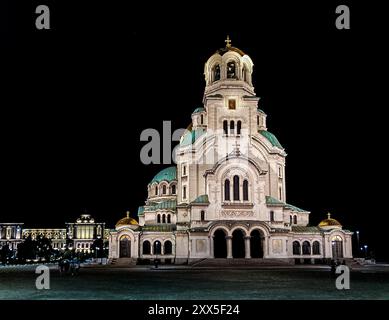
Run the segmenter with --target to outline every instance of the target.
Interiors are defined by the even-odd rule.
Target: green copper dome
[[[187,131],[183,136],[180,143],[180,146],[187,146],[192,144],[201,136],[206,132],[206,130],[202,128],[198,128],[196,129],[191,131]]]
[[[165,181],[170,182],[177,179],[177,170],[175,166],[173,166],[164,169],[154,176],[154,177],[150,183],[151,184],[155,182],[160,183],[158,182]]]
[[[272,145],[277,147],[283,149],[282,145],[280,143],[274,134],[273,134],[268,131],[264,130],[260,130],[259,133],[267,139]]]
[[[193,114],[198,113],[205,111],[205,108],[201,107],[197,108],[193,111],[192,115]]]

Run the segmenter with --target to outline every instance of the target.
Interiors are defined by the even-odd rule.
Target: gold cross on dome
[[[128,211],[126,212],[127,218],[129,218],[130,212]]]
[[[331,215],[329,212],[327,213],[328,219],[330,219]]]
[[[225,40],[226,44],[226,47],[231,47],[231,41],[229,37],[229,35],[227,35],[227,39]]]

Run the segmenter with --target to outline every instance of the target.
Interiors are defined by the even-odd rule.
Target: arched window
[[[151,245],[149,241],[147,240],[146,239],[143,243],[143,254],[151,254]]]
[[[159,213],[157,216],[157,223],[161,223],[161,217]]]
[[[176,185],[172,185],[171,190],[173,195],[177,194],[176,193]]]
[[[260,123],[260,118],[261,117],[257,116],[257,123],[258,127]]]
[[[162,216],[162,223],[166,223],[166,216],[164,213]]]
[[[241,121],[238,121],[237,124],[237,134],[240,135],[241,133]]]
[[[227,63],[227,78],[231,79],[232,78],[236,78],[236,66],[234,61],[231,61]]]
[[[183,199],[186,199],[186,186],[184,186],[183,189]]]
[[[235,175],[233,178],[233,200],[240,200],[239,193],[239,176]]]
[[[200,216],[201,214],[200,219],[202,221],[206,220],[205,219],[205,212],[203,211],[202,210]]]
[[[172,254],[172,242],[168,240],[164,242],[164,254]]]
[[[270,221],[273,222],[274,222],[274,211],[270,211]]]
[[[279,200],[282,201],[282,188],[280,185],[279,190]]]
[[[298,241],[294,241],[293,244],[293,254],[295,255],[299,255],[301,254],[300,249],[300,243]]]
[[[290,216],[290,224],[291,226],[293,222],[293,218],[291,214]]]
[[[155,189],[155,195],[158,195],[158,186],[156,186]]]
[[[234,121],[230,121],[230,133],[233,134],[234,134],[235,126],[235,125]]]
[[[170,224],[171,222],[171,216],[169,213],[167,216],[167,223]]]
[[[162,192],[165,196],[166,192],[166,185],[163,185],[162,190]]]
[[[218,65],[214,66],[213,71],[213,80],[216,81],[220,80],[220,67],[221,66]]]
[[[249,181],[245,180],[243,182],[243,199],[244,201],[248,201],[249,200],[248,191],[248,182]]]
[[[226,136],[228,133],[228,124],[227,120],[224,120],[223,123],[223,132]]]
[[[314,241],[313,244],[312,248],[313,250],[313,255],[320,255],[320,243],[318,241]]]
[[[309,255],[311,254],[311,250],[310,243],[308,241],[304,241],[303,244],[302,248],[303,250],[303,255]]]
[[[153,252],[156,256],[156,254],[161,254],[161,242],[157,240],[157,241],[154,242],[153,247]]]
[[[224,200],[229,201],[230,201],[230,180],[226,179],[224,185]]]
[[[203,123],[203,115],[200,116],[200,122],[202,126]]]
[[[296,214],[293,218],[293,223],[296,224],[297,224],[297,216]]]

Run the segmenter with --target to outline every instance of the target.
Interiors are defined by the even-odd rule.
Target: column
[[[246,259],[250,259],[251,258],[250,241],[251,237],[250,236],[246,236],[245,238],[244,236],[245,244],[245,257]]]
[[[229,259],[233,258],[232,253],[232,237],[230,236],[226,236],[227,246],[227,258]]]

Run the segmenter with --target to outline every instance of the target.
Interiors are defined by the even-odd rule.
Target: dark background
[[[145,202],[147,183],[164,165],[143,165],[138,156],[144,143],[138,140],[143,129],[152,128],[162,131],[162,120],[172,120],[173,129],[188,127],[193,109],[201,107],[204,86],[203,67],[206,61],[223,43],[228,33],[233,44],[251,56],[254,63],[254,83],[257,95],[261,98],[259,107],[266,112],[268,129],[276,135],[287,151],[287,202],[311,211],[311,224],[315,225],[326,217],[328,211],[348,229],[360,231],[361,244],[368,244],[379,258],[388,260],[386,185],[387,168],[386,151],[386,117],[382,114],[387,104],[387,37],[379,7],[339,2],[312,5],[312,3],[261,5],[217,3],[217,6],[161,3],[157,6],[147,2],[137,7],[114,2],[82,4],[78,1],[41,1],[24,7],[8,6],[1,16],[1,47],[3,76],[1,112],[1,205],[0,222],[24,222],[27,227],[62,227],[65,221],[73,221],[85,210],[111,227],[129,210],[135,218],[137,207]],[[35,6],[46,3],[51,8],[51,30],[35,30]],[[351,30],[336,30],[335,25],[335,7],[340,4],[349,4],[351,12]]]

